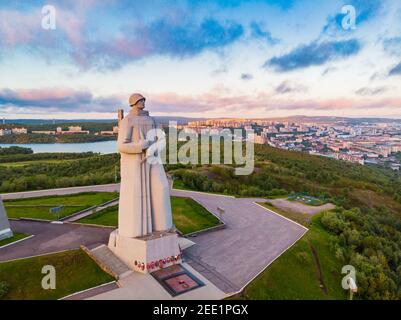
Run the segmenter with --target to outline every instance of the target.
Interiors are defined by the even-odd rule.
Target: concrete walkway
[[[115,201],[108,203],[107,204],[102,206],[102,205],[99,206],[94,209],[93,209],[94,208],[83,211],[79,214],[70,216],[71,217],[66,217],[63,221],[69,222],[73,222],[77,221],[94,213],[94,211],[95,209],[95,212],[98,212],[109,207],[115,206],[118,205],[119,201],[120,200],[115,200]]]
[[[120,288],[103,293],[89,298],[91,300],[221,300],[228,296],[206,278],[195,270],[185,263],[183,263],[183,266],[203,282],[205,286],[192,290],[180,295],[173,297],[149,274],[143,274],[136,272],[118,281]]]
[[[81,292],[76,293],[60,299],[61,300],[83,300],[88,299],[95,296],[100,295],[106,292],[118,289],[119,288],[118,283],[114,281],[115,282],[105,284],[100,286],[88,289]]]
[[[55,189],[49,189],[43,190],[31,191],[12,193],[0,194],[3,200],[14,199],[19,199],[36,197],[56,195],[66,195],[79,193],[86,192],[119,192],[120,188],[120,184],[107,184],[105,185],[101,185],[85,186],[65,188]]]

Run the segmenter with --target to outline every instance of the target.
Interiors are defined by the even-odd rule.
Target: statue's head
[[[139,110],[143,110],[145,107],[145,102],[146,98],[142,96],[142,95],[138,93],[135,93],[130,96],[129,101],[130,106]]]

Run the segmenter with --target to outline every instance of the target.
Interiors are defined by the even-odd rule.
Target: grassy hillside
[[[297,192],[308,194],[315,197],[328,200],[346,208],[358,207],[365,209],[372,209],[384,206],[396,214],[401,213],[401,176],[393,171],[385,169],[360,165],[302,153],[283,150],[266,146],[255,145],[255,169],[252,175],[246,176],[236,176],[232,165],[194,166],[189,166],[178,168],[171,167],[170,172],[175,176],[177,184],[189,189],[230,194],[240,196],[264,196],[269,197]]]
[[[315,299],[340,297],[339,284],[338,276],[343,265],[351,264],[357,269],[358,299],[401,299],[401,204],[401,174],[386,169],[355,164],[296,152],[292,152],[263,146],[255,146],[255,170],[250,176],[236,176],[232,165],[171,167],[170,173],[175,177],[175,183],[181,188],[211,192],[218,192],[240,196],[274,197],[278,195],[287,195],[297,191],[337,205],[336,211],[323,214],[319,224],[312,223],[310,232],[289,251],[282,256],[245,290],[243,298],[310,298]],[[322,270],[329,270],[327,275],[323,275],[328,281],[327,288],[333,290],[325,295],[311,286],[314,275],[311,254],[307,249],[312,242],[320,259]],[[307,217],[291,217],[301,222],[308,221]],[[305,264],[302,268],[301,261]]]

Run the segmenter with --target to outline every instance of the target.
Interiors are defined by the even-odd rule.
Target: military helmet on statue
[[[146,98],[142,95],[138,93],[135,93],[131,95],[129,99],[129,104],[130,106],[134,106],[136,104],[140,101],[142,100],[146,100]]]

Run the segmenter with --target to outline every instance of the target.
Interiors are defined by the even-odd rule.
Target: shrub
[[[2,298],[8,293],[10,288],[9,284],[5,281],[0,281],[0,298]]]
[[[344,231],[347,226],[347,223],[341,219],[337,213],[329,211],[324,213],[321,219],[321,222],[324,227],[328,230],[337,234],[339,234],[343,231]]]

